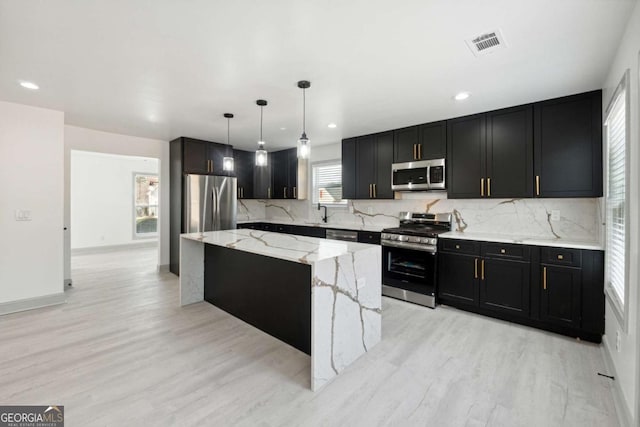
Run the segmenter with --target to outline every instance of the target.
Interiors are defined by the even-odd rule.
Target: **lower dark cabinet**
[[[439,246],[438,302],[474,312],[599,343],[604,332],[604,257],[602,251],[544,247],[463,240],[441,239]]]
[[[507,312],[515,315],[528,317],[530,309],[529,303],[530,299],[530,263],[526,262],[490,258],[481,260],[480,295],[480,306],[492,310]]]
[[[449,253],[439,253],[439,270],[438,295],[440,300],[444,302],[456,302],[465,305],[478,306],[479,297],[478,286],[480,261],[478,257],[466,255]]]
[[[378,246],[381,242],[381,234],[380,232],[358,231],[358,243],[378,244]]]
[[[581,297],[581,284],[582,278],[581,269],[569,267],[542,264],[540,270],[542,286],[540,305],[540,319],[563,326],[580,327]]]

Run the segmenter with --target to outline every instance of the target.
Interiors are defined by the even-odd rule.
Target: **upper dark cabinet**
[[[533,109],[531,105],[525,105],[486,113],[486,189],[485,196],[497,198],[533,197],[533,182],[531,178],[533,171]]]
[[[254,153],[252,152],[241,150],[233,150],[235,175],[237,176],[237,197],[241,199],[249,199],[253,198],[254,176]]]
[[[543,197],[599,197],[603,195],[602,154],[602,92],[600,90],[536,103],[534,110],[534,155],[536,196]]]
[[[190,138],[182,137],[171,142],[182,145],[182,165],[183,173],[188,174],[230,175],[234,174],[223,170],[223,158],[227,156],[232,157],[232,148],[228,145]]]
[[[533,142],[532,125],[533,119],[532,106],[526,105],[449,120],[447,133],[448,143],[448,194],[450,198],[478,198],[491,197],[498,198],[529,197],[533,195],[533,185],[531,179],[533,168]]]
[[[393,192],[391,189],[391,166],[393,162],[393,132],[385,132],[377,134],[357,138],[355,144],[355,199],[389,199],[393,198]],[[346,188],[353,186],[353,182],[348,182],[353,177],[347,176]],[[343,184],[345,181],[345,176],[343,176]],[[343,198],[348,198],[344,193]],[[347,166],[346,163],[343,168]]]
[[[347,200],[356,199],[356,141],[356,137],[342,140],[342,197]]]
[[[271,153],[272,187],[271,198],[280,199],[296,199],[303,198],[304,193],[299,193],[298,182],[298,173],[299,163],[297,157],[297,148],[292,148]]]
[[[441,121],[395,130],[394,133],[394,162],[406,162],[422,160],[446,158],[446,121]]]
[[[486,114],[481,114],[449,120],[447,130],[447,147],[448,159],[447,176],[448,198],[479,198],[484,195],[484,179],[486,172]]]

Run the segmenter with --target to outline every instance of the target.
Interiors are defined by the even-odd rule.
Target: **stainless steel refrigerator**
[[[183,198],[183,218],[182,233],[198,233],[236,228],[237,198],[237,186],[236,177],[203,175],[186,175],[184,179]]]

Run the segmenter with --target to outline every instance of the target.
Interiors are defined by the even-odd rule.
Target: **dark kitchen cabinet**
[[[533,121],[532,106],[526,105],[461,118],[448,121],[447,137],[448,145],[448,194],[450,198],[471,198],[494,197],[502,198],[517,197],[531,197],[533,193],[533,184],[531,180],[533,168]]]
[[[534,109],[534,135],[535,195],[539,197],[600,197],[603,193],[602,138],[602,91],[590,92],[536,103]]]
[[[283,150],[271,153],[272,187],[272,191],[271,198],[280,199],[299,199],[298,184],[298,169],[297,148]]]
[[[356,166],[357,162],[356,158],[356,137],[342,140],[342,198],[349,200],[356,199]]]
[[[171,142],[182,146],[182,165],[183,173],[190,174],[230,175],[230,173],[223,170],[223,158],[226,156],[232,156],[232,150],[231,146],[222,144],[190,138],[182,137]]]
[[[237,179],[237,197],[240,199],[253,199],[254,175],[254,153],[252,152],[241,150],[233,150],[234,162],[234,167]]]
[[[270,199],[272,196],[272,155],[268,153],[268,161],[266,166],[254,166],[253,173],[253,198],[258,199]],[[252,164],[255,164],[255,155],[254,153]]]
[[[446,158],[446,121],[441,121],[400,129],[394,131],[394,162],[407,162],[432,159]]]
[[[581,270],[573,267],[557,266],[542,264],[540,269],[542,285],[542,290],[540,302],[540,316],[541,320],[565,326],[576,327],[580,327],[581,283]]]
[[[479,301],[479,257],[477,256],[453,253],[439,253],[439,268],[438,295],[440,302],[447,303],[455,303],[473,306],[477,306]]]
[[[490,258],[483,258],[481,262],[480,293],[479,301],[481,306],[490,310],[507,312],[513,315],[528,317],[530,309],[530,262],[516,261],[508,259]]]
[[[525,245],[448,239],[441,239],[439,245],[438,302],[466,310],[571,336],[575,336],[594,342],[600,342],[604,329],[604,260],[602,251],[549,247],[538,247]]]
[[[381,244],[381,233],[379,232],[363,231],[358,231],[357,236],[357,241],[360,243],[377,244]]]
[[[393,193],[391,189],[391,168],[393,156],[393,135],[391,131],[379,134],[371,135],[357,138],[355,146],[355,199],[393,199]],[[343,159],[343,168],[347,168],[346,159]],[[353,184],[349,181],[347,187]]]

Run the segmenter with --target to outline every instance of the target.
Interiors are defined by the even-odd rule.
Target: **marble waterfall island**
[[[180,245],[180,302],[182,306],[205,300],[252,325],[295,347],[311,356],[311,389],[316,391],[377,344],[381,339],[381,250],[379,246],[246,229],[187,234],[182,234]]]

